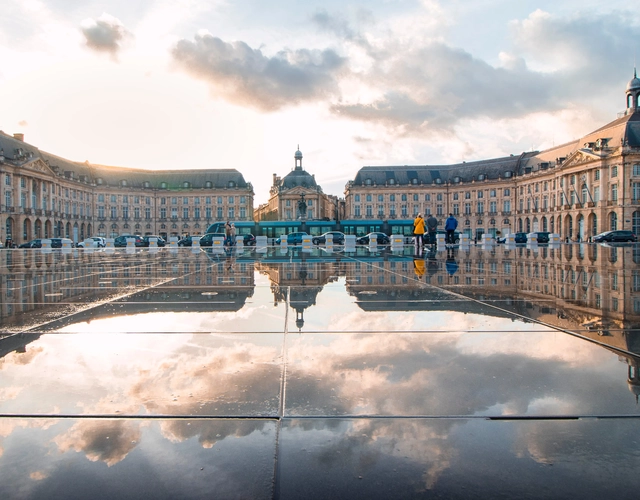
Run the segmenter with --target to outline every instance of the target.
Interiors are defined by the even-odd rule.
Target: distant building
[[[388,220],[393,228],[393,219],[411,219],[418,213],[435,215],[443,226],[448,213],[453,213],[459,220],[459,229],[473,238],[486,233],[492,234],[514,232],[548,231],[560,234],[563,239],[584,240],[605,230],[630,229],[640,235],[640,81],[635,72],[626,89],[626,110],[614,121],[576,141],[542,151],[486,160],[446,165],[363,167],[345,187],[346,219]]]
[[[227,220],[252,220],[254,191],[251,184],[246,182],[241,173],[233,169],[175,170],[148,170],[105,166],[73,162],[42,151],[26,143],[21,133],[12,137],[0,132],[0,173],[1,177],[0,222],[0,236],[4,242],[8,237],[19,243],[36,238],[67,237],[79,241],[90,236],[114,237],[123,234],[157,234],[163,237],[204,233],[211,222]]]
[[[315,180],[315,176],[302,169],[302,162],[303,156],[299,148],[294,155],[295,164],[294,169],[282,178],[274,174],[268,203],[258,206],[253,217],[256,221],[265,220],[302,220],[325,219],[329,220],[340,219],[341,202],[337,197],[325,194]]]

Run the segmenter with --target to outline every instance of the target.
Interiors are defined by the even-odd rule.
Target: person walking
[[[450,213],[445,223],[446,237],[447,240],[446,243],[451,244],[455,244],[455,230],[457,227],[458,223],[455,217]]]
[[[415,253],[418,254],[420,253],[423,247],[423,241],[425,230],[425,224],[424,220],[419,213],[414,220],[414,227],[413,232],[415,239]]]
[[[438,223],[438,221],[431,213],[426,220],[427,233],[429,242],[432,246],[436,244],[436,238]]]

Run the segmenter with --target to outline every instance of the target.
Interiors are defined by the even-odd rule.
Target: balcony
[[[511,211],[504,211],[500,213],[502,214],[500,215],[505,216],[509,216],[511,215]]]

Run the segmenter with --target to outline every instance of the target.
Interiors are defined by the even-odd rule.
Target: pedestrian
[[[425,230],[425,224],[424,220],[420,214],[418,214],[414,221],[413,233],[415,238],[415,250],[416,254],[420,253],[423,247],[423,241]]]
[[[236,228],[234,223],[231,223],[230,235],[231,241],[231,246],[235,246],[236,242]]]
[[[448,244],[455,244],[455,230],[458,225],[456,218],[450,213],[447,219],[446,218],[445,226],[447,241]]]
[[[227,221],[225,225],[225,238],[224,245],[227,246],[231,246],[231,225],[230,221]]]
[[[435,246],[436,242],[436,237],[438,224],[438,220],[431,213],[426,221],[427,231],[427,236],[430,244]]]

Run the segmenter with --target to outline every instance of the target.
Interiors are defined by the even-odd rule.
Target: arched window
[[[592,236],[594,236],[598,234],[598,222],[597,215],[595,214],[593,214],[592,219]]]
[[[548,231],[547,222],[547,218],[543,216],[541,220],[542,224],[542,231],[546,232]]]
[[[610,230],[617,230],[617,215],[615,212],[611,212],[610,217]]]
[[[518,231],[516,232],[523,232],[523,222],[521,218],[519,219],[518,220]]]
[[[525,232],[527,233],[531,232],[531,223],[529,218],[526,218],[525,221]]]

